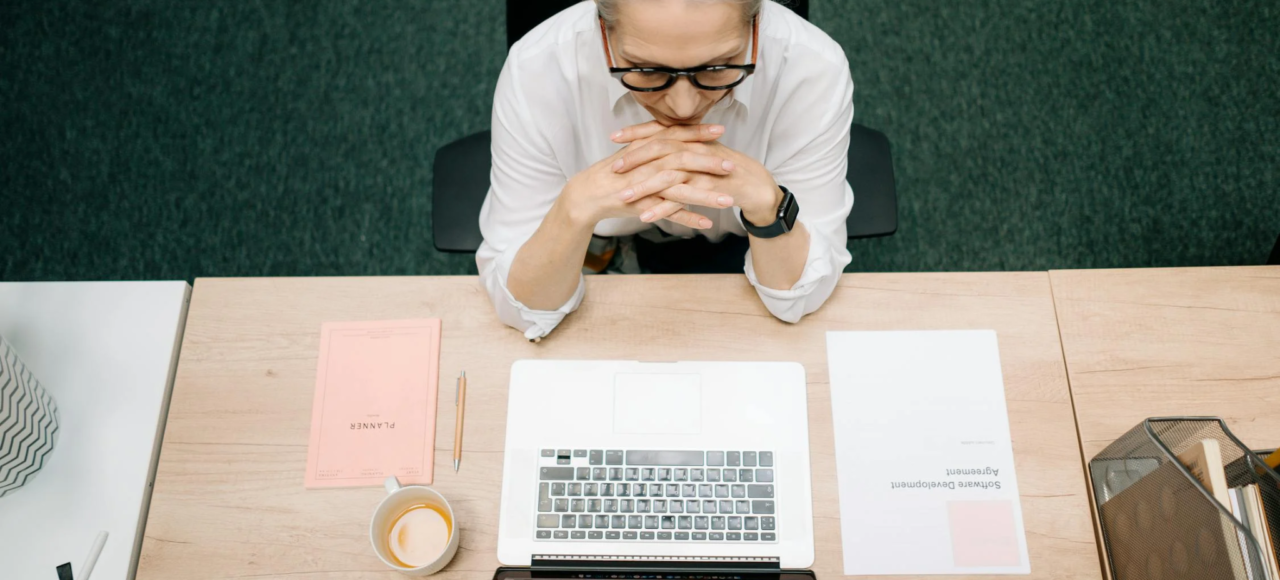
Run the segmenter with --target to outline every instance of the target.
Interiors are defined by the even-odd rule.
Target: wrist
[[[784,196],[782,190],[775,184],[771,182],[770,189],[764,194],[757,197],[758,201],[754,203],[740,205],[739,207],[742,213],[742,217],[757,227],[769,226],[776,221],[778,209]]]
[[[599,220],[581,204],[573,202],[572,196],[565,195],[568,190],[567,186],[561,196],[556,200],[548,214],[547,219],[554,221],[558,226],[571,232],[585,232],[589,234],[594,231],[595,227]]]

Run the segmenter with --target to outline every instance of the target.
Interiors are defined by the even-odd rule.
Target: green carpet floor
[[[236,2],[12,0],[0,4],[0,280],[187,279],[203,276],[473,274],[473,257],[435,252],[430,229],[431,161],[441,145],[487,127],[494,84],[506,51],[502,0],[244,0]],[[852,67],[858,121],[885,132],[893,142],[901,209],[897,236],[853,242],[851,271],[983,270],[1247,264],[1262,263],[1280,228],[1280,6],[1273,0],[1064,0],[813,0],[812,19],[845,47]]]

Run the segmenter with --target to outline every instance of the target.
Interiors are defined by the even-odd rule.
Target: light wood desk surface
[[[1280,447],[1280,318],[1280,266],[1250,267],[1071,271],[1050,272],[1083,449],[1087,460],[1146,417],[1184,415],[1221,417],[1242,441],[1258,450]]]
[[[742,276],[590,276],[586,301],[553,335],[535,346],[498,322],[475,277],[303,279],[200,279],[196,283],[138,575],[142,579],[269,577],[343,579],[399,576],[377,561],[367,538],[369,516],[384,493],[379,488],[304,490],[303,481],[321,322],[440,316],[443,320],[440,411],[437,421],[435,485],[455,506],[463,535],[457,556],[441,577],[487,579],[498,565],[495,554],[510,363],[521,358],[606,358],[652,360],[794,360],[807,368],[818,577],[835,577],[843,573],[825,339],[827,330],[995,329],[998,333],[1033,579],[1091,579],[1101,575],[1047,272],[989,274],[847,274],[826,307],[796,326],[773,320]],[[465,368],[470,382],[464,461],[460,474],[452,472],[453,394],[447,386]]]

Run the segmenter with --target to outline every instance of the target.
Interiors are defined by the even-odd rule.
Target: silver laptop
[[[562,565],[568,562],[666,562],[668,569],[679,569],[679,562],[697,563],[701,570],[720,562],[726,568],[802,569],[811,566],[814,557],[805,370],[797,363],[759,362],[673,362],[522,360],[512,365],[498,549],[499,561],[508,566]]]

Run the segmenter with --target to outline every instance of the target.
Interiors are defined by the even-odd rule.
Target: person
[[[497,83],[493,108],[491,187],[479,218],[484,240],[476,256],[481,281],[502,322],[523,332],[529,340],[541,340],[582,303],[585,290],[583,270],[638,272],[633,242],[661,242],[701,237],[712,243],[745,236],[748,245],[739,266],[767,309],[778,319],[795,323],[824,304],[851,258],[846,248],[846,219],[853,205],[853,193],[845,181],[850,128],[853,116],[853,84],[843,49],[827,35],[785,7],[768,0],[597,0],[576,4],[539,25],[511,48]]]

